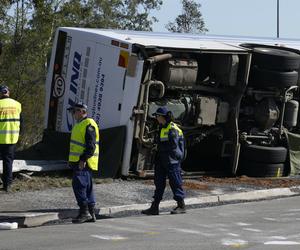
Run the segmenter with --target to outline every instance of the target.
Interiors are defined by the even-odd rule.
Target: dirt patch
[[[207,184],[197,181],[193,181],[185,180],[183,184],[183,188],[186,190],[207,190],[211,189]]]
[[[197,190],[208,190],[212,189],[212,186],[217,185],[221,186],[224,185],[241,186],[245,185],[260,188],[267,188],[265,189],[274,188],[282,188],[287,187],[300,186],[300,179],[287,177],[285,178],[254,178],[245,176],[237,177],[220,177],[202,176],[202,177],[190,179],[185,179],[183,185],[184,189]],[[145,180],[144,183],[150,185],[154,185],[153,180]]]
[[[21,175],[20,173],[14,174],[14,179],[13,184],[11,190],[13,192],[26,191],[43,190],[53,188],[72,187],[72,173],[69,171],[62,171],[60,172],[37,173]],[[113,179],[109,178],[104,179],[100,178],[94,178],[94,184],[102,184],[109,183],[113,182]]]
[[[28,175],[27,177],[21,176],[23,175],[16,174],[12,185],[11,191],[14,192],[25,191],[42,190],[50,188],[56,188],[67,187],[71,186],[71,176],[67,174],[57,173],[46,173],[48,174]]]
[[[300,179],[292,178],[252,178],[245,176],[238,177],[232,178],[223,178],[225,177],[220,178],[210,177],[207,176],[203,177],[199,177],[198,181],[209,184],[220,184],[241,185],[250,185],[258,187],[271,188],[280,188],[296,186],[300,185]]]
[[[185,178],[183,185],[184,189],[189,190],[208,190],[212,189],[214,185],[224,186],[228,185],[237,186],[241,186],[246,185],[251,187],[264,188],[282,188],[287,187],[300,186],[300,178],[292,178],[288,177],[282,178],[251,178],[246,176],[236,177],[220,177],[202,176],[197,178],[195,177],[191,179]],[[67,172],[63,172],[43,173],[35,173],[31,175],[27,178],[18,174],[15,174],[15,178],[12,187],[13,192],[33,190],[42,190],[51,188],[70,187],[72,186],[72,176],[71,172],[65,171]],[[101,184],[110,183],[114,181],[113,179],[94,178],[94,184]],[[142,179],[138,180],[134,179],[129,181],[141,182],[148,185],[154,185],[153,179]]]
[[[211,188],[208,185],[202,182],[195,180],[184,180],[183,184],[183,188],[186,190],[208,190]],[[147,185],[154,185],[154,184],[153,180],[146,180],[142,182]],[[167,179],[167,185],[169,185],[169,181]]]

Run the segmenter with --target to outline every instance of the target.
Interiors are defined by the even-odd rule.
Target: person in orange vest
[[[99,128],[95,121],[87,116],[87,105],[81,102],[77,102],[73,107],[69,108],[77,122],[73,127],[71,134],[69,158],[69,165],[73,171],[73,176],[72,183],[73,189],[79,208],[79,215],[71,221],[74,223],[95,222],[96,221],[95,212],[95,200],[93,188],[92,174],[92,170],[96,171],[98,170],[99,148]]]
[[[21,114],[22,108],[20,103],[14,99],[10,98],[10,92],[8,87],[3,84],[0,88],[0,154],[2,158],[3,162],[3,171],[2,180],[3,186],[2,191],[9,192],[13,181],[13,165],[15,149],[16,143],[18,142],[21,126]]]

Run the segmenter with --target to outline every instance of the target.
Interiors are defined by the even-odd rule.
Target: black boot
[[[94,205],[88,205],[88,210],[91,216],[91,219],[87,222],[96,222],[95,207]]]
[[[151,207],[145,210],[141,210],[143,211],[140,213],[147,215],[159,215],[159,203],[157,202],[152,202]]]
[[[84,205],[80,206],[79,214],[76,218],[72,220],[72,223],[83,223],[88,221],[92,218],[91,217],[89,214],[88,210],[88,206],[87,205]]]
[[[177,201],[177,207],[172,210],[171,213],[172,214],[181,214],[186,213],[186,209],[184,200],[180,201]]]
[[[3,188],[1,188],[1,191],[3,191],[7,193],[11,193],[11,186],[9,185],[3,185]]]

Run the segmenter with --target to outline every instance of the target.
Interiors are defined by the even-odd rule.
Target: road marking
[[[296,213],[285,213],[280,216],[292,216],[294,217],[299,214]]]
[[[241,235],[233,233],[228,233],[229,236],[238,237]]]
[[[109,240],[113,241],[124,240],[128,239],[127,237],[123,237],[118,235],[90,235],[91,237],[104,240]]]
[[[270,242],[265,242],[264,245],[300,245],[300,244],[299,242],[291,241],[268,241]]]
[[[274,218],[265,217],[262,219],[266,220],[271,221],[276,221],[278,220]]]
[[[237,222],[239,223],[236,223],[236,225],[241,226],[250,226],[251,224],[241,222]]]
[[[269,238],[273,239],[280,240],[286,240],[287,238],[283,236],[272,236]]]
[[[195,234],[204,236],[209,237],[215,236],[215,234],[210,233],[206,233],[195,230],[188,229],[178,228],[169,228],[167,229],[173,230],[184,233]]]
[[[229,246],[237,248],[243,247],[249,244],[247,243],[249,242],[239,239],[222,239],[222,244],[226,246]]]
[[[244,228],[242,229],[246,231],[257,232],[261,232],[262,230],[251,228]]]

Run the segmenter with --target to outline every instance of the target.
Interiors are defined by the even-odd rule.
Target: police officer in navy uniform
[[[8,87],[3,84],[0,88],[0,154],[2,158],[3,162],[3,173],[2,178],[3,186],[2,191],[9,192],[11,185],[13,181],[13,163],[16,143],[18,142],[20,130],[21,130],[22,119],[21,114],[22,108],[20,103],[14,99],[10,98],[10,92]]]
[[[95,212],[95,198],[93,190],[92,170],[97,171],[98,169],[99,147],[99,128],[95,121],[87,116],[87,105],[81,102],[77,102],[73,107],[69,108],[77,122],[74,126],[71,133],[69,160],[69,165],[73,171],[73,176],[72,183],[73,189],[79,208],[79,214],[76,218],[72,220],[73,223],[94,222],[96,221]]]
[[[155,116],[160,126],[159,133],[158,147],[157,151],[154,174],[155,191],[153,196],[154,200],[152,203],[150,208],[142,211],[143,214],[150,215],[159,215],[159,204],[163,197],[163,195],[166,185],[166,178],[168,177],[170,186],[172,190],[174,199],[177,203],[177,207],[171,211],[171,214],[186,213],[185,201],[184,203],[185,193],[182,186],[181,163],[184,158],[184,138],[181,129],[172,120],[172,115],[170,111],[168,111],[166,107],[160,107],[153,115]]]

